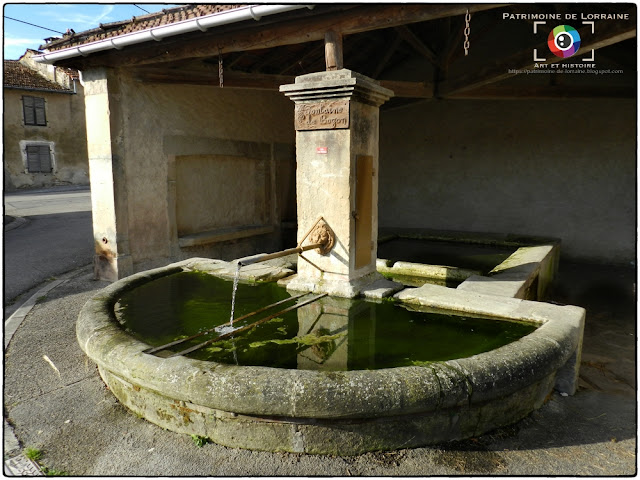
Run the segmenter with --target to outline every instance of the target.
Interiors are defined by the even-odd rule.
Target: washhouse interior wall
[[[88,185],[89,179],[86,136],[84,100],[81,87],[77,85],[78,94],[58,93],[13,89],[4,89],[3,107],[4,111],[3,134],[4,189],[10,191],[21,188],[30,188],[65,184]],[[24,147],[28,144],[49,145],[53,162],[53,171],[49,173],[31,173],[26,171]],[[25,125],[22,99],[24,95],[45,98],[46,126],[35,126]]]
[[[293,103],[277,92],[170,84],[148,84],[137,81],[120,71],[118,75],[120,104],[123,127],[129,252],[135,271],[194,256],[230,259],[251,254],[276,250],[282,248],[280,227],[281,221],[295,221],[295,209],[291,212],[290,204],[295,205],[295,190],[290,184],[295,181],[295,141],[293,125]],[[187,247],[182,243],[191,240]]]
[[[425,102],[381,113],[379,207],[380,227],[410,227],[477,232],[492,232],[555,237],[562,240],[562,258],[623,264],[635,261],[636,231],[636,106],[633,100],[609,99],[579,99],[573,100],[448,100]]]

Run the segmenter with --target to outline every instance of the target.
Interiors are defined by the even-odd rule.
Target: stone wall
[[[4,161],[4,188],[8,191],[20,188],[39,187],[63,184],[89,185],[85,123],[83,91],[81,86],[77,85],[77,94],[57,93],[11,89],[4,89],[3,157]],[[26,172],[24,147],[26,143],[51,144],[54,168],[52,173],[30,173]],[[23,95],[45,98],[47,126],[24,126],[22,99]]]
[[[514,100],[496,101],[449,100],[425,102],[381,113],[380,146],[379,222],[381,227],[409,227],[480,232],[495,232],[554,237],[562,240],[562,258],[619,263],[635,261],[636,229],[636,101],[611,99],[595,100],[580,99],[559,101],[545,100],[518,101]]]
[[[291,169],[295,158],[293,120],[293,105],[280,93],[188,85],[145,84],[137,81],[125,72],[100,70],[85,73],[85,83],[90,83],[99,98],[102,86],[108,85],[108,96],[102,99],[109,103],[111,124],[110,154],[111,170],[116,172],[115,220],[118,239],[116,256],[130,256],[130,265],[119,268],[118,276],[181,259],[198,256],[228,259],[250,254],[281,249],[280,224],[289,214],[292,190],[275,187],[292,181]],[[94,234],[99,243],[100,231],[108,230],[96,217],[97,202],[94,200]],[[87,100],[87,115],[94,111],[103,116],[99,101]],[[92,158],[90,145],[90,162],[101,163],[100,155]]]
[[[379,226],[385,228],[406,227],[551,237],[562,239],[562,258],[621,263],[635,261],[636,188],[635,183],[635,104],[629,100],[524,101],[430,101],[380,113]],[[92,185],[102,183],[106,193],[100,197],[94,188],[94,231],[97,254],[112,263],[114,257],[123,260],[118,276],[195,256],[228,259],[291,247],[296,243],[291,230],[295,223],[295,143],[292,102],[278,92],[185,85],[147,84],[135,80],[126,70],[84,72],[87,95],[87,116],[94,119],[88,129],[93,132],[94,154],[92,159]],[[107,117],[111,119],[108,127],[98,119]],[[283,224],[288,234],[283,242]]]

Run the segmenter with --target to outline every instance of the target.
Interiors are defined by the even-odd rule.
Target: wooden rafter
[[[123,66],[144,65],[178,60],[186,58],[199,58],[215,56],[219,49],[224,53],[276,47],[304,43],[317,40],[323,40],[326,31],[333,29],[347,35],[431,20],[466,13],[467,6],[460,4],[397,4],[367,5],[363,4],[356,7],[336,11],[330,9],[323,11],[317,6],[318,14],[307,13],[288,16],[289,20],[278,22],[268,17],[247,28],[246,24],[233,26],[212,31],[168,38],[158,42],[151,42],[114,52],[105,52],[59,62],[63,65],[86,70],[94,66]],[[486,10],[503,6],[494,4],[476,4],[468,7],[471,12]]]
[[[309,47],[305,53],[300,57],[291,63],[279,72],[281,74],[285,74],[290,72],[294,68],[298,66],[304,66],[307,62],[314,63],[320,58],[324,56],[324,43],[318,43]]]
[[[170,69],[164,69],[146,67],[135,69],[133,73],[136,80],[148,83],[185,84],[196,85],[219,86],[219,80],[217,68],[203,69],[181,69],[177,71]],[[262,74],[241,72],[225,69],[224,74],[224,82],[225,88],[247,88],[258,89],[277,90],[279,85],[293,83],[295,77],[283,75]]]
[[[530,98],[547,99],[592,98],[636,98],[637,92],[635,88],[631,87],[620,87],[616,88],[589,86],[580,87],[575,85],[570,86],[506,86],[489,85],[470,91],[463,92],[447,97],[458,99],[480,99],[484,100],[493,99],[523,99]]]
[[[228,63],[227,68],[232,68],[237,64],[242,61],[243,61],[247,54],[244,52],[242,52],[237,54],[233,60]]]
[[[371,74],[372,78],[377,79],[384,69],[391,58],[398,48],[402,41],[402,37],[397,32],[394,40],[390,43],[378,62],[375,68]]]
[[[395,28],[399,35],[417,51],[421,55],[427,59],[433,66],[441,67],[441,64],[436,54],[407,26],[406,25],[402,25]]]
[[[253,65],[250,69],[251,72],[258,73],[264,67],[268,65],[273,62],[273,61],[282,57],[282,52],[279,52],[278,49],[273,49],[271,52],[263,56],[261,60]]]
[[[204,85],[217,87],[219,83],[217,67],[212,66],[195,69],[172,69],[152,67],[139,67],[132,70],[134,77],[139,81],[150,83]],[[278,90],[280,85],[294,83],[296,77],[287,75],[279,75],[248,73],[225,70],[224,75],[225,88],[244,88]],[[381,85],[394,91],[395,97],[408,98],[433,98],[433,86],[427,83],[419,82],[393,81],[380,81]]]

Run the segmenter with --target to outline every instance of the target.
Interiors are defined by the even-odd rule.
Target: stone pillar
[[[132,259],[129,253],[127,204],[125,181],[123,133],[123,121],[119,104],[118,83],[116,75],[110,70],[100,68],[83,72],[83,78],[87,127],[87,141],[91,190],[93,228],[95,252],[94,261],[94,274],[97,279],[113,281],[133,273]]]
[[[379,106],[394,94],[367,77],[346,69],[334,71],[314,73],[297,77],[294,84],[281,86],[279,90],[295,102],[295,126],[296,130],[298,242],[319,217],[323,217],[335,235],[335,247],[325,255],[312,250],[301,254],[298,261],[298,276],[287,285],[290,290],[325,292],[342,297],[355,297],[383,278],[376,271],[377,234]]]

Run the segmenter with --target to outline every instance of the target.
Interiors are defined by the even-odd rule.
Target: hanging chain
[[[223,67],[223,60],[220,48],[219,50],[219,55],[218,62],[219,72],[218,70],[219,76],[219,84],[220,88],[223,88],[224,84]]]
[[[465,17],[465,27],[464,32],[465,40],[463,45],[465,53],[465,56],[469,55],[468,54],[470,44],[469,39],[470,31],[471,33],[470,26],[470,22],[471,16],[468,9],[467,10]]]

